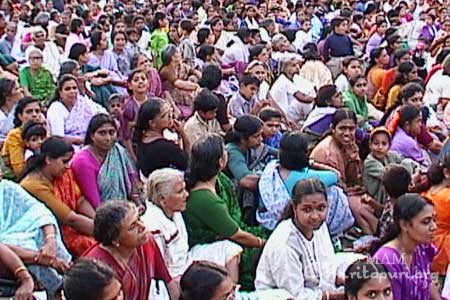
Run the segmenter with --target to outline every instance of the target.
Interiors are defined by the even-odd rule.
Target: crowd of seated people
[[[173,300],[450,300],[450,215],[447,210],[450,202],[450,43],[450,15],[447,1],[338,1],[331,4],[314,2],[218,1],[117,1],[67,0],[19,1],[0,1],[0,296],[14,299]]]

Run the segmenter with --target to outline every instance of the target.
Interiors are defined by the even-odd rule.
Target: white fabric
[[[11,111],[10,111],[8,115],[7,115],[2,111],[4,110],[0,110],[0,141],[5,141],[6,137],[10,130],[14,128],[14,122],[15,105]]]
[[[426,86],[424,98],[424,103],[427,105],[436,105],[440,98],[450,98],[450,76],[446,75],[443,75],[443,71],[439,70],[430,78]]]
[[[270,89],[270,85],[269,85],[266,80],[262,81],[259,87],[258,93],[257,95],[258,101],[261,101],[267,99],[268,94]]]
[[[189,251],[187,230],[184,221],[180,212],[175,212],[172,219],[168,218],[164,213],[161,208],[152,203],[148,203],[147,209],[141,219],[147,227],[151,230],[169,271],[172,277],[181,276],[193,261],[200,260],[205,260],[216,263],[223,266],[234,257],[238,255],[243,251],[242,247],[230,241],[223,241],[215,242],[210,244],[198,245],[194,247]]]
[[[229,42],[233,39],[233,35],[231,33],[224,30],[222,30],[221,34],[218,40],[216,41],[215,46],[216,48],[220,50],[225,51],[227,47],[226,47]]]
[[[148,51],[150,44],[151,38],[151,34],[148,32],[144,30],[142,33],[140,38],[137,44],[141,51]]]
[[[322,290],[335,291],[334,283],[336,276],[336,268],[330,268],[328,263],[334,256],[333,246],[325,222],[319,229],[315,231],[311,241],[305,238],[292,222],[291,218],[280,223],[276,228],[268,240],[263,250],[257,269],[255,283],[256,290],[276,288],[281,288],[286,290],[295,297],[296,300],[322,300]]]
[[[341,74],[336,78],[335,83],[335,84],[339,92],[343,93],[349,90],[350,89],[350,85],[349,82],[347,78],[344,74]]]
[[[65,122],[68,117],[69,117],[70,113],[70,111],[59,101],[54,101],[50,106],[48,109],[47,114],[47,119],[50,129],[51,135],[55,135],[63,137],[65,136]]]
[[[296,32],[295,39],[293,43],[293,44],[297,50],[303,51],[304,46],[308,43],[312,43],[312,30],[307,31],[309,32],[302,31],[304,30],[300,30]]]
[[[242,40],[237,37],[233,37],[234,42],[231,46],[226,48],[224,54],[222,58],[223,63],[227,64],[239,61],[247,63],[249,62],[249,54],[250,56],[249,50],[246,44],[244,44]]]
[[[447,271],[442,291],[441,296],[447,299],[450,299],[450,264],[447,268]]]

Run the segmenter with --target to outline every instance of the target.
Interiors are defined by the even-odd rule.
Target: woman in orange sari
[[[387,71],[383,67],[389,63],[389,56],[385,48],[378,47],[371,50],[370,55],[370,63],[367,69],[366,78],[367,76],[368,84],[367,96],[369,100],[372,100],[381,86],[383,78]]]
[[[44,142],[41,146],[41,152],[30,159],[21,178],[19,178],[20,185],[32,195],[45,204],[51,210],[58,220],[62,231],[63,240],[69,250],[75,257],[79,257],[85,250],[95,244],[95,240],[92,236],[93,226],[93,220],[95,213],[93,208],[82,196],[79,188],[75,181],[74,176],[68,165],[73,155],[73,150],[72,145],[67,142],[62,138],[58,137],[51,137]]]
[[[437,228],[434,235],[433,243],[438,249],[437,255],[434,258],[431,267],[431,272],[437,272],[441,275],[445,276],[447,271],[448,264],[450,263],[450,238],[448,238],[450,233],[450,212],[449,208],[450,204],[450,152],[447,152],[439,161],[430,168],[428,175],[430,181],[432,185],[428,191],[423,193],[423,196],[427,198],[433,202],[436,214],[436,222]]]

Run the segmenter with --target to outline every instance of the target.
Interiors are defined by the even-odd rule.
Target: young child
[[[260,119],[264,122],[263,129],[263,142],[268,146],[278,149],[282,135],[281,130],[280,132],[281,127],[282,115],[279,111],[274,108],[270,107],[266,107],[260,111],[259,115]]]
[[[189,19],[185,19],[180,22],[179,28],[179,32],[182,37],[180,41],[179,49],[183,57],[183,61],[192,67],[194,67],[196,54],[195,51],[194,44],[190,38],[191,35],[195,28],[193,21]]]
[[[108,113],[114,118],[117,128],[117,132],[119,133],[118,140],[121,141],[123,140],[121,138],[122,136],[120,128],[120,119],[124,102],[124,101],[123,97],[119,94],[118,93],[114,93],[108,98],[107,105]]]
[[[24,156],[26,161],[35,154],[39,152],[41,145],[47,137],[47,131],[44,125],[42,123],[31,121],[25,124],[22,131],[21,135],[23,140],[25,144],[25,152]]]
[[[409,158],[420,164],[425,171],[430,165],[430,159],[428,155],[420,146],[417,139],[421,131],[422,121],[421,111],[417,107],[410,105],[405,105],[400,111],[396,124],[391,132],[394,132],[391,145],[391,150],[395,151],[404,157]]]
[[[295,40],[294,40],[293,44],[297,50],[303,52],[304,46],[309,43],[313,42],[312,38],[311,21],[310,19],[306,19],[301,25],[300,29],[297,32],[295,36]]]
[[[248,74],[244,74],[239,81],[239,91],[230,99],[229,108],[230,115],[236,118],[246,114],[257,114],[262,107],[267,101],[256,101],[256,96],[258,92],[259,88],[260,82],[255,76]]]
[[[388,198],[385,205],[378,223],[377,236],[381,237],[385,235],[390,225],[393,221],[393,209],[399,197],[407,193],[411,184],[412,179],[410,174],[408,170],[402,166],[397,164],[393,164],[386,168],[382,177],[382,182],[383,186],[386,191]]]
[[[216,95],[207,89],[202,89],[196,97],[194,101],[194,113],[186,122],[184,126],[184,130],[188,136],[189,139],[192,144],[200,138],[205,135],[209,133],[216,133],[221,134],[223,132],[219,123],[216,117],[217,110],[219,106],[219,100]]]
[[[382,186],[382,178],[386,166],[393,164],[401,164],[412,174],[417,165],[412,159],[405,159],[396,152],[389,150],[391,143],[391,136],[388,130],[384,127],[377,127],[370,133],[369,144],[370,153],[364,161],[363,172],[363,183],[366,188],[369,195],[383,205],[386,203],[388,196]]]

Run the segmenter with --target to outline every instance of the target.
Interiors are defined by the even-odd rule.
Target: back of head
[[[398,198],[408,192],[411,181],[411,176],[407,169],[401,165],[394,164],[387,166],[383,174],[382,181],[385,190],[390,198]]]
[[[212,91],[219,87],[222,79],[222,72],[219,66],[213,64],[209,64],[204,67],[204,68],[202,72],[202,77],[199,83],[200,86],[203,87],[207,88]]]
[[[450,152],[445,152],[439,160],[438,162],[433,163],[433,164],[429,170],[428,174],[427,174],[431,184],[436,185],[441,184],[444,180],[449,178],[450,174]]]
[[[79,57],[82,55],[86,54],[88,51],[87,47],[83,44],[79,43],[75,43],[70,49],[69,55],[68,58],[77,61],[79,61]]]
[[[309,166],[308,144],[308,140],[307,136],[299,131],[293,131],[284,133],[280,141],[280,145],[279,160],[281,166],[289,170],[297,170],[299,171]]]
[[[229,276],[226,269],[216,264],[204,261],[196,261],[187,269],[180,279],[181,295],[180,300],[211,300],[216,290],[225,279],[225,278]]]
[[[420,110],[416,107],[412,105],[406,105],[400,109],[400,118],[398,124],[399,127],[404,128],[407,122],[410,122],[417,118],[421,114]]]
[[[115,272],[109,267],[101,261],[92,259],[81,258],[75,262],[73,266],[64,274],[63,281],[63,290],[65,299],[70,300],[90,299],[95,300],[101,300],[105,290],[115,277]]]

